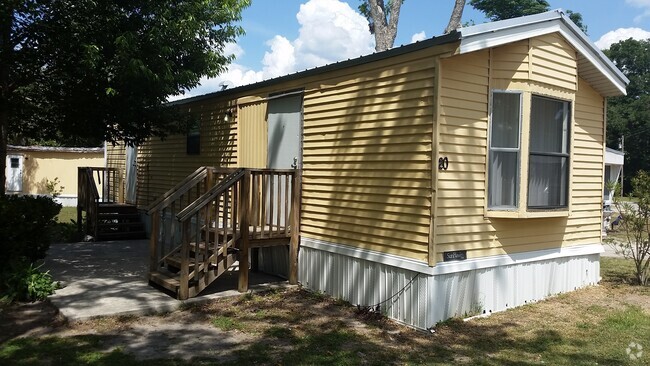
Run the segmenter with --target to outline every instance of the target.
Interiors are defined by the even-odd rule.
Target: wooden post
[[[177,296],[179,300],[185,300],[189,298],[189,247],[191,223],[191,217],[187,221],[183,222],[182,229],[182,238],[180,255],[181,257],[180,280],[179,290]]]
[[[155,209],[151,217],[151,226],[150,249],[150,272],[158,271],[158,245],[160,221],[161,220],[160,211]]]
[[[291,202],[292,208],[291,229],[291,233],[289,257],[290,261],[289,266],[289,283],[293,285],[298,284],[298,257],[300,237],[300,211],[301,207],[300,200],[300,170],[295,170],[292,182],[292,198]]]
[[[242,181],[241,194],[241,204],[242,206],[240,223],[241,227],[241,239],[238,257],[239,263],[239,281],[238,288],[239,292],[245,292],[248,290],[249,280],[249,221],[248,212],[250,204],[250,182],[251,174],[250,170],[247,169]]]
[[[84,168],[79,167],[78,170],[78,181],[77,185],[78,189],[77,199],[78,197],[77,208],[77,227],[78,233],[82,233],[82,203],[85,196],[83,193],[82,178],[82,169]]]

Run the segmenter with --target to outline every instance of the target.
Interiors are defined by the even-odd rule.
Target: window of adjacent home
[[[186,149],[187,155],[196,155],[200,154],[200,125],[199,121],[192,121],[189,126],[187,136]]]
[[[569,199],[570,131],[571,122],[570,111],[571,107],[570,102],[521,92],[509,91],[492,91],[489,139],[487,206],[488,210],[519,211],[524,203],[530,211],[541,211],[567,208]],[[526,121],[529,133],[528,146],[521,147],[522,131],[522,121]],[[527,196],[526,202],[520,202],[520,196]],[[530,110],[523,110],[523,105],[530,105]],[[530,103],[524,103],[524,98],[530,98]],[[522,171],[522,166],[528,166],[527,171]],[[521,181],[528,186],[520,187]]]

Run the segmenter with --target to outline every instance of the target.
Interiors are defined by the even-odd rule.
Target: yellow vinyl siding
[[[123,202],[124,198],[125,186],[124,187],[125,182],[126,156],[126,150],[124,144],[118,144],[114,145],[107,142],[106,153],[106,166],[109,168],[114,168],[118,170],[118,177],[120,181],[118,184],[119,185],[118,192],[118,202]]]
[[[243,98],[238,102],[237,125],[240,142],[239,147],[239,159],[238,166],[252,168],[267,168],[268,133],[267,126],[267,102],[263,100],[257,100],[249,101]]]
[[[600,214],[602,194],[603,134],[604,119],[603,98],[582,80],[578,83],[575,51],[558,35],[552,34],[492,49],[454,57],[442,61],[439,123],[440,139],[439,143],[440,155],[449,159],[449,170],[438,172],[435,248],[439,262],[444,251],[467,250],[469,258],[554,248],[600,242]],[[490,89],[515,90],[556,97],[572,101],[574,111],[570,192],[571,211],[568,217],[525,219],[485,218],[485,212],[488,105]],[[554,61],[558,64],[553,73],[546,72]],[[520,167],[522,176],[527,174],[527,167]],[[524,135],[521,143],[525,143],[529,136]],[[462,108],[466,101],[470,110]],[[526,117],[522,123],[528,123]]]
[[[303,237],[333,242],[426,261],[428,256],[429,235],[431,215],[431,161],[435,92],[436,54],[429,49],[329,75],[318,81],[316,89],[307,84],[304,99],[303,179],[301,233]]]
[[[200,127],[200,155],[187,155],[186,150],[186,135],[171,136],[162,141],[157,138],[151,138],[138,147],[138,206],[145,206],[179,182],[200,166],[236,167],[237,151],[237,127],[234,116],[235,108],[226,103],[207,100],[182,106],[199,119]],[[223,120],[227,111],[231,111],[233,116],[228,123]]]

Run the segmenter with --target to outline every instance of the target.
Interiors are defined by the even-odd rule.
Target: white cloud
[[[634,22],[639,22],[643,20],[643,18],[650,16],[650,0],[626,0],[626,3],[634,7],[640,8],[642,9],[642,13],[638,15],[634,18]]]
[[[369,54],[374,51],[374,37],[369,33],[367,20],[346,3],[338,0],[310,0],[301,5],[296,17],[300,26],[298,39],[291,41],[279,34],[267,41],[266,45],[270,48],[264,55],[262,62],[262,70],[254,70],[233,62],[225,72],[214,78],[201,80],[201,85],[182,96],[169,97],[170,101],[208,93],[218,91],[220,83],[225,80],[232,82],[236,86],[244,85],[347,59]],[[238,57],[244,54],[244,50],[236,44],[227,44],[224,51]]]
[[[277,35],[266,43],[272,49],[270,51],[265,53],[262,62],[264,66],[262,74],[264,79],[276,77],[288,74],[295,71],[296,63],[296,58],[295,49],[292,43],[284,37]]]
[[[411,38],[411,43],[413,43],[421,41],[426,39],[427,38],[425,32],[426,31],[422,31],[418,33],[413,34]]]
[[[611,45],[620,41],[625,40],[631,38],[641,40],[650,38],[650,31],[647,31],[640,28],[621,28],[611,31],[605,34],[597,41],[594,43],[601,49],[608,49]]]
[[[225,55],[231,54],[235,56],[235,58],[238,58],[244,55],[244,50],[238,44],[234,43],[226,43],[223,51]]]

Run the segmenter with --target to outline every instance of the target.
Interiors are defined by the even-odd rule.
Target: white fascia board
[[[626,95],[626,85],[630,82],[627,78],[584,34],[575,24],[559,10],[534,15],[495,22],[459,29],[461,36],[460,53],[462,54],[491,48],[551,33],[558,32],[584,57],[592,64],[619,90],[622,95]]]
[[[526,263],[559,258],[599,254],[604,252],[603,245],[599,243],[518,253],[465,260],[464,261],[442,262],[433,267],[424,262],[402,257],[354,247],[332,243],[310,238],[301,238],[301,246],[348,256],[399,268],[430,275],[439,275],[502,266]]]
[[[605,164],[610,165],[624,165],[624,154],[619,154],[611,152],[608,150],[606,150],[605,157]]]

